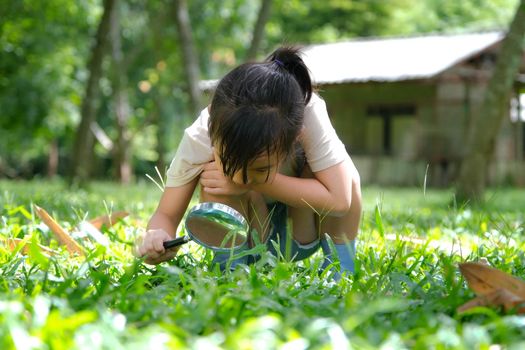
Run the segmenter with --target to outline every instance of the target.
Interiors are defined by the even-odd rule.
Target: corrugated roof
[[[484,33],[449,35],[435,35],[400,38],[383,38],[364,40],[356,40],[334,43],[308,46],[304,48],[303,58],[310,70],[314,81],[318,84],[329,84],[349,82],[388,81],[397,81],[429,78],[433,77],[463,60],[473,56],[501,40],[504,34],[500,32],[488,32]]]

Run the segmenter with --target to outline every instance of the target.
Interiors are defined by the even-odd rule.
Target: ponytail
[[[266,58],[266,62],[270,62],[276,65],[277,69],[284,69],[294,76],[300,87],[303,93],[305,104],[309,103],[312,93],[312,85],[309,70],[300,56],[300,51],[298,48],[290,47],[280,47]]]
[[[304,120],[304,110],[312,95],[312,86],[308,69],[301,58],[297,49],[284,47],[278,49],[263,62],[258,63],[254,62],[245,63],[235,68],[221,79],[215,91],[209,112],[208,129],[211,142],[217,148],[224,174],[231,178],[237,170],[242,170],[244,178],[247,167],[253,160],[262,155],[276,154],[285,157],[293,150],[293,146],[302,128]]]

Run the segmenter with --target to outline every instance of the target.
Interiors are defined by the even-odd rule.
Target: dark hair
[[[218,151],[225,175],[231,177],[239,170],[243,170],[243,182],[247,182],[246,170],[251,161],[262,155],[276,153],[284,156],[288,155],[303,124],[304,108],[311,98],[312,86],[308,70],[296,48],[282,47],[273,52],[264,62],[242,64],[234,69],[221,79],[216,89],[211,103],[209,123],[209,134],[213,145],[220,145]]]

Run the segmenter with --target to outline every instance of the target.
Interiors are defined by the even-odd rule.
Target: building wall
[[[457,175],[461,159],[465,152],[465,144],[474,115],[480,112],[487,80],[467,81],[459,78],[457,74],[443,75],[439,80],[392,83],[372,83],[329,85],[320,88],[319,93],[325,99],[330,116],[339,136],[346,146],[360,172],[363,183],[371,183],[389,185],[420,185],[449,186]],[[490,184],[510,183],[513,179],[525,182],[522,175],[523,165],[516,163],[513,156],[514,147],[512,124],[505,120],[496,144],[495,158],[488,170]],[[378,106],[414,105],[415,109],[414,116],[396,117],[391,129],[392,141],[392,151],[387,154],[382,150],[381,145],[383,139],[381,118],[375,118],[369,115],[369,107]]]
[[[490,74],[485,74],[470,80],[461,79],[452,71],[442,77],[438,82],[436,98],[436,113],[440,126],[440,134],[445,137],[447,146],[445,154],[449,162],[448,176],[451,180],[456,176],[459,170],[460,162],[466,151],[465,146],[469,133],[474,123],[479,122],[476,117],[481,111]],[[502,110],[502,122],[494,146],[494,154],[487,168],[487,179],[491,185],[521,185],[525,184],[524,172],[525,166],[517,151],[519,137],[516,131],[518,126],[510,121],[510,100],[509,107]]]
[[[361,178],[364,183],[372,183],[390,185],[415,185],[420,184],[424,181],[426,169],[425,154],[430,148],[426,143],[425,138],[431,128],[427,125],[434,121],[435,86],[429,82],[405,82],[401,83],[377,83],[347,84],[323,86],[318,93],[325,99],[330,116],[339,136],[346,146],[360,172]],[[390,154],[385,154],[382,149],[383,136],[382,131],[383,125],[381,118],[371,116],[368,112],[369,108],[375,106],[404,106],[414,105],[414,115],[406,116],[395,116],[391,125],[392,149]]]
[[[377,105],[405,105],[412,104],[416,106],[416,114],[413,118],[418,125],[421,119],[427,120],[432,117],[423,115],[430,112],[435,89],[430,83],[372,83],[331,85],[323,86],[319,92],[326,102],[333,123],[340,137],[351,151],[361,154],[367,154],[367,144],[370,145],[370,139],[373,135],[367,134],[370,118],[367,114],[367,107]]]

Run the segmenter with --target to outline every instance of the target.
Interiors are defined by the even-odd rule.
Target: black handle
[[[190,241],[192,239],[188,236],[181,236],[183,237],[176,238],[176,239],[163,242],[163,245],[165,249],[169,249],[174,247],[182,245]]]

